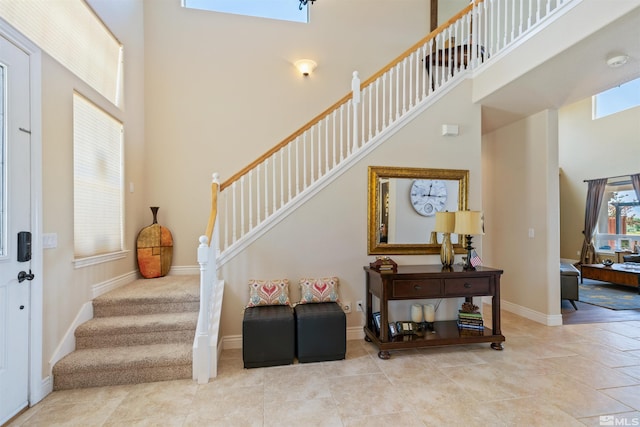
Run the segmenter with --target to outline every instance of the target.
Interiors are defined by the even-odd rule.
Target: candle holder
[[[424,319],[426,327],[426,330],[430,331],[435,334],[434,324],[435,318],[435,306],[432,304],[427,304],[423,306]]]
[[[414,304],[411,306],[411,310],[410,312],[411,316],[411,320],[416,323],[419,324],[423,322],[423,311],[422,307],[418,304]]]

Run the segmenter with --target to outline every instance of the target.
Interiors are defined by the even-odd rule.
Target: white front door
[[[31,264],[25,245],[18,245],[19,232],[31,232],[31,220],[30,121],[29,56],[6,39],[0,37],[0,425],[5,422],[28,405],[29,363],[29,341]]]

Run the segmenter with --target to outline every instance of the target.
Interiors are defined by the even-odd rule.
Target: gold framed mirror
[[[442,238],[434,231],[435,223],[435,211],[454,211],[467,209],[469,170],[411,168],[368,166],[368,254],[396,254],[400,255],[439,254]],[[465,253],[462,242],[455,233],[450,236],[456,253]]]

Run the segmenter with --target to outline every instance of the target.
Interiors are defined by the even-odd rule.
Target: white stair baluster
[[[375,87],[371,84],[367,87],[368,89],[368,95],[369,93],[368,102],[368,131],[369,129],[368,136],[368,140],[371,140],[373,136],[373,129],[372,129],[374,125],[372,113],[373,103],[373,87]]]
[[[351,152],[355,152],[358,147],[358,105],[361,100],[361,87],[359,76],[357,71],[354,71],[352,77],[352,104],[353,112],[352,116],[353,120],[353,136],[351,148]]]
[[[397,120],[400,116],[400,64],[398,64],[394,67],[396,70],[396,80],[395,84],[396,104],[396,113],[395,120]]]
[[[256,208],[257,218],[256,225],[259,225],[261,222],[261,214],[262,210],[261,201],[261,187],[262,189],[261,182],[261,167],[262,163],[257,165],[256,174]]]
[[[273,159],[271,168],[272,170],[272,185],[271,189],[272,193],[272,209],[271,214],[275,213],[277,210],[277,185],[276,180],[277,158],[277,153],[274,153],[272,157],[272,159]]]
[[[360,135],[362,139],[361,141],[358,141],[357,148],[358,148],[364,145],[365,137],[366,139],[365,128],[365,108],[364,106],[366,102],[366,98],[368,91],[368,87],[365,87],[361,92],[361,106],[360,104],[361,118],[360,120],[361,124],[361,128]]]
[[[334,169],[337,164],[337,152],[336,154],[337,146],[337,138],[336,129],[337,111],[339,110],[334,110],[332,114],[332,158],[333,156],[332,163],[332,169],[333,167]]]
[[[252,183],[253,179],[253,170],[254,169],[250,170],[248,176],[249,174],[248,182],[249,180],[249,196],[248,200],[249,204],[248,208],[249,210],[249,230],[253,230],[253,187]]]
[[[381,128],[386,129],[391,119],[390,117],[391,113],[391,108],[389,108],[389,118],[387,119],[386,109],[389,104],[390,97],[388,96],[387,89],[387,77],[389,76],[391,71],[388,71],[383,74],[382,79],[383,88],[382,93],[382,120],[383,124]]]
[[[243,236],[246,232],[245,228],[245,224],[244,199],[244,195],[245,179],[244,174],[240,179],[240,236]]]
[[[292,181],[291,172],[292,166],[291,157],[292,145],[294,142],[287,144],[287,151],[288,149],[287,157],[288,165],[287,169],[287,173],[288,179],[287,177],[288,189],[288,198],[287,202],[290,202],[292,199]]]
[[[321,125],[323,121],[327,121],[324,119],[317,123],[317,132],[318,136],[317,140],[318,146],[318,175],[317,179],[319,179],[323,176],[322,163],[322,150],[323,146],[327,143],[326,142],[325,140],[323,145],[322,134],[322,127]]]
[[[232,236],[234,243],[237,239],[237,234],[236,223],[237,225],[236,216],[236,185],[237,181],[232,184]]]
[[[314,141],[314,137],[313,128],[309,128],[310,140],[310,145],[309,147],[310,151],[310,155],[311,155],[309,164],[311,173],[310,184],[312,186],[315,181],[315,162]]]
[[[344,124],[345,104],[341,104],[339,111],[340,123],[339,130],[340,128],[340,144],[339,142],[340,150],[340,160],[341,162],[344,158]]]
[[[300,154],[300,148],[299,150],[301,138],[299,135],[297,138],[296,136],[296,151],[295,165],[296,187],[296,195],[298,195],[301,191],[300,182],[301,184],[300,173],[300,168],[299,164]]]
[[[285,185],[284,174],[285,169],[284,154],[285,150],[283,146],[279,151],[280,155],[280,207],[281,209],[284,205],[285,190],[284,185]]]
[[[264,198],[263,196],[264,204],[264,217],[265,221],[267,219],[269,215],[268,204],[268,198],[269,194],[268,189],[268,176],[269,160],[265,158],[264,177]]]
[[[307,187],[307,131],[305,131],[303,135],[303,155],[302,159],[303,165],[303,186],[302,190],[305,190]]]
[[[381,129],[380,128],[380,96],[381,98],[380,91],[380,79],[376,79],[375,83],[376,87],[376,94],[375,98],[376,102],[375,113],[375,134],[378,135]]]

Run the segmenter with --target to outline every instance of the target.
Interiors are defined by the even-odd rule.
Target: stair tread
[[[135,304],[146,303],[144,304],[163,303],[198,302],[200,293],[199,284],[199,276],[187,275],[189,276],[165,276],[160,278],[148,279],[139,279],[99,296],[93,300],[93,305],[119,305],[129,303]]]
[[[71,373],[89,372],[99,370],[117,370],[139,368],[151,368],[160,366],[183,365],[188,365],[192,363],[192,343],[172,343],[168,344],[156,344],[136,346],[93,348],[77,350],[62,358],[53,368],[54,375],[60,375]]]
[[[128,334],[144,332],[173,331],[178,330],[191,329],[195,330],[197,324],[198,312],[180,312],[176,313],[163,313],[136,315],[122,316],[102,317],[94,318],[82,324],[76,328],[75,337],[82,337],[100,335],[109,335]]]

